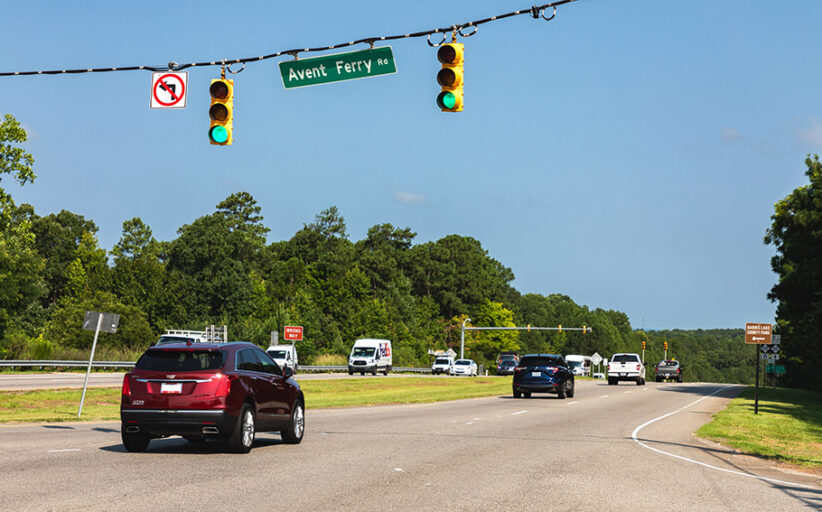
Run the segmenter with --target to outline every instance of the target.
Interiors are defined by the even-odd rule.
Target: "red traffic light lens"
[[[223,100],[227,98],[229,94],[229,85],[225,81],[219,80],[212,83],[210,87],[210,93],[211,97],[216,99]]]

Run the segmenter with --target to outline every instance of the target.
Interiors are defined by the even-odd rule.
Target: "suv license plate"
[[[532,372],[531,375],[535,377],[537,377],[541,376],[541,372]]]
[[[181,393],[182,389],[182,383],[161,383],[161,393]]]
[[[626,373],[620,373],[619,376],[621,377],[625,377],[626,375]]]

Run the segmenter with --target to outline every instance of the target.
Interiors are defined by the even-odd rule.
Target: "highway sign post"
[[[120,314],[87,311],[84,318],[83,329],[88,330],[94,330],[95,332],[85,379],[80,403],[78,411],[78,419],[81,415],[86,393],[89,377],[99,332],[102,330],[103,332],[116,333],[120,318]]]
[[[390,46],[304,59],[298,59],[280,62],[279,66],[284,87],[288,89],[377,76],[396,73],[397,69],[392,50]]]
[[[770,349],[766,349],[766,346],[770,347],[772,342],[772,325],[764,323],[746,323],[745,330],[745,344],[756,344],[761,345],[760,351],[764,355],[769,353]],[[756,357],[755,400],[755,414],[758,414],[758,400],[760,364],[759,362],[761,357]],[[780,345],[773,345],[777,347]]]

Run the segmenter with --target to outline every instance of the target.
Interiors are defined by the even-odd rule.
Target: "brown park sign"
[[[750,344],[771,344],[772,336],[772,324],[746,323],[745,334],[745,343]]]

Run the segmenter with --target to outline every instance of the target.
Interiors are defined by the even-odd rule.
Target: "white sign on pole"
[[[601,364],[599,363],[604,359],[599,354],[595,352],[591,358],[593,364],[597,365]]]
[[[188,72],[160,72],[152,74],[150,108],[154,109],[171,108],[185,108],[186,104]]]

